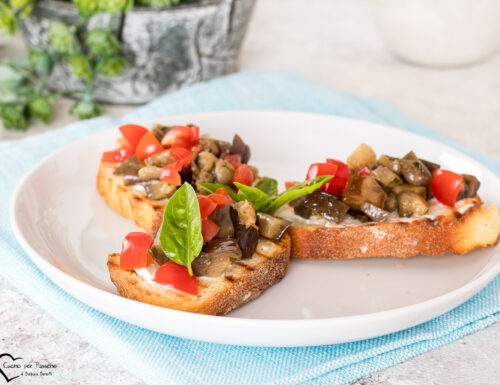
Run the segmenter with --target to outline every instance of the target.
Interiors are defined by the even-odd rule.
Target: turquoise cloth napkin
[[[500,275],[477,295],[459,307],[429,322],[394,334],[353,343],[301,348],[256,348],[205,343],[156,333],[117,320],[86,306],[57,287],[32,263],[14,238],[8,219],[8,206],[13,191],[21,176],[41,159],[55,150],[73,141],[117,124],[106,117],[76,122],[63,129],[14,142],[0,142],[0,175],[2,182],[0,186],[0,274],[55,318],[148,384],[241,384],[342,384],[378,371],[486,327],[500,319]],[[333,114],[387,124],[424,135],[452,145],[479,160],[500,175],[500,161],[458,145],[429,128],[409,118],[390,105],[378,101],[345,93],[309,81],[294,73],[240,73],[165,95],[124,117],[120,122],[132,122],[175,114],[217,110],[252,109],[278,109]]]

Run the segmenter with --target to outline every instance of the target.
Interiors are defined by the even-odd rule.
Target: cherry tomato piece
[[[243,164],[236,168],[236,169],[233,176],[233,182],[237,182],[248,186],[252,186],[253,182],[253,174],[249,166],[245,164]]]
[[[183,167],[186,167],[190,165],[192,160],[194,156],[193,152],[183,147],[172,147],[170,150],[170,155],[175,159],[180,161]]]
[[[155,136],[150,132],[146,132],[148,133],[144,134],[137,146],[136,150],[136,154],[137,160],[142,161],[151,156],[164,150],[164,148]]]
[[[122,244],[122,248],[120,256],[120,265],[123,269],[130,270],[149,266],[152,262],[152,257],[149,250],[153,242],[152,238],[149,234],[142,232],[132,232],[125,237]]]
[[[288,181],[286,182],[285,183],[285,188],[288,189],[299,184],[301,182],[295,181]]]
[[[175,160],[174,161],[167,163],[164,167],[161,172],[160,179],[165,182],[171,184],[175,186],[180,186],[182,183],[180,173],[178,172],[182,170],[182,162]]]
[[[366,166],[364,165],[360,165],[356,171],[355,170],[355,175],[360,176],[368,176],[372,175],[372,170]]]
[[[233,201],[231,197],[227,191],[223,188],[218,188],[215,192],[215,194],[217,194],[225,196],[227,201],[226,203],[232,203]]]
[[[122,162],[134,154],[134,150],[132,148],[128,147],[122,147],[122,148],[115,150],[104,152],[101,159],[103,162],[116,163],[120,163]]]
[[[463,176],[459,174],[455,173],[451,171],[440,169],[438,169],[433,172],[433,179],[431,183],[431,190],[434,195],[438,201],[446,205],[450,206],[454,206],[456,202],[457,197],[463,186]]]
[[[224,194],[213,193],[208,195],[208,198],[218,205],[222,205],[230,203],[232,203],[232,200],[230,196],[225,194]]]
[[[133,149],[137,149],[136,148],[142,138],[148,131],[145,127],[138,125],[132,124],[128,124],[120,127],[119,129],[126,140]]]
[[[335,175],[335,177],[328,182],[328,188],[327,192],[340,196],[345,188],[350,177],[350,171],[348,165],[339,160],[331,159],[326,159],[326,163],[337,165],[337,169]]]
[[[199,205],[200,209],[201,219],[206,218],[216,209],[217,205],[213,200],[206,196],[201,195],[197,195]]]
[[[193,295],[198,294],[198,285],[195,276],[190,276],[187,267],[177,264],[172,261],[168,261],[157,269],[153,281]]]
[[[220,229],[220,226],[208,219],[202,219],[202,234],[204,243],[206,243],[210,241],[216,236]]]
[[[162,145],[167,146],[177,146],[181,147],[190,148],[196,144],[199,140],[199,126],[175,126],[169,130],[162,140]]]
[[[322,185],[321,190],[328,192],[329,186],[330,186],[330,182],[334,179],[338,168],[337,164],[325,163],[313,163],[310,167],[306,176],[306,180],[311,180],[318,176],[327,175],[333,175],[334,178],[327,182]]]
[[[229,163],[233,165],[235,169],[239,167],[242,163],[242,159],[240,154],[232,154],[224,157],[224,160]]]

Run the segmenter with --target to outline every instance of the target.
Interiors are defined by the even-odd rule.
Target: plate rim
[[[97,296],[104,295],[106,300],[117,301],[118,306],[135,307],[163,313],[165,317],[196,322],[214,323],[219,327],[268,327],[272,329],[279,325],[290,330],[307,327],[335,327],[344,324],[354,324],[370,322],[379,322],[390,319],[398,319],[406,315],[417,314],[422,310],[438,307],[447,309],[443,311],[432,311],[431,315],[407,324],[403,327],[388,332],[355,339],[348,339],[342,342],[353,341],[380,336],[409,328],[435,318],[447,312],[465,302],[491,282],[500,272],[500,261],[480,273],[465,284],[454,290],[414,304],[377,312],[346,316],[309,319],[258,319],[215,316],[181,311],[148,304],[122,297],[84,282],[59,269],[48,261],[33,248],[22,232],[15,209],[24,189],[33,175],[47,163],[72,146],[78,146],[81,142],[115,129],[121,124],[117,124],[69,143],[56,150],[39,161],[20,179],[12,195],[9,210],[9,218],[15,237],[35,265],[58,287],[92,308],[128,323],[145,327],[112,314],[98,306],[91,304],[75,292]],[[292,114],[313,117],[320,117],[337,120],[343,120],[393,130],[434,142],[458,153],[468,162],[493,174],[495,178],[500,179],[490,168],[458,149],[429,137],[386,124],[328,114],[280,110],[225,110],[219,111],[199,112],[158,117],[153,119],[141,120],[136,124],[150,125],[160,120],[174,120],[189,116],[228,114]],[[247,346],[311,346],[319,344],[274,344],[243,344]],[[209,342],[215,342],[214,338],[195,338]],[[66,284],[77,287],[75,290],[65,288]],[[169,334],[162,331],[156,330],[162,333]],[[332,343],[326,342],[319,345]]]

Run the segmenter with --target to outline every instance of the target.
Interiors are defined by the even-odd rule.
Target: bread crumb
[[[381,240],[385,238],[386,234],[386,232],[382,230],[381,230],[375,226],[371,226],[370,228],[369,226],[369,230],[377,240]]]
[[[367,252],[368,248],[365,246],[361,246],[363,247],[360,247],[361,252],[364,254]]]

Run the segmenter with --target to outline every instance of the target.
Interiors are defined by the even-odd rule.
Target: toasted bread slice
[[[489,245],[494,246],[498,241],[500,233],[500,214],[496,206],[492,204],[485,210],[480,199],[476,197],[469,202],[466,211],[451,209],[443,215],[383,223],[373,223],[350,226],[291,226],[289,230],[292,240],[292,257],[307,259],[347,259],[363,257],[369,257],[390,256],[404,258],[421,254],[433,256],[438,256],[448,252],[459,254],[466,253],[478,248],[484,248]]]
[[[290,256],[290,236],[286,233],[279,242],[274,242],[260,238],[256,251],[251,258],[238,261],[230,265],[220,277],[214,278],[197,278],[199,289],[198,295],[192,295],[151,282],[140,276],[134,271],[122,269],[119,264],[120,254],[111,254],[108,258],[108,267],[111,279],[122,296],[142,302],[178,310],[215,315],[224,314],[245,304],[261,295],[264,290],[277,283],[285,276]]]
[[[124,185],[121,178],[112,174],[117,166],[109,163],[101,162],[99,168],[97,176],[97,190],[104,198],[108,205],[117,211],[125,217],[133,220],[140,227],[153,234],[161,227],[163,215],[167,200],[155,201],[150,200],[145,196]]]

